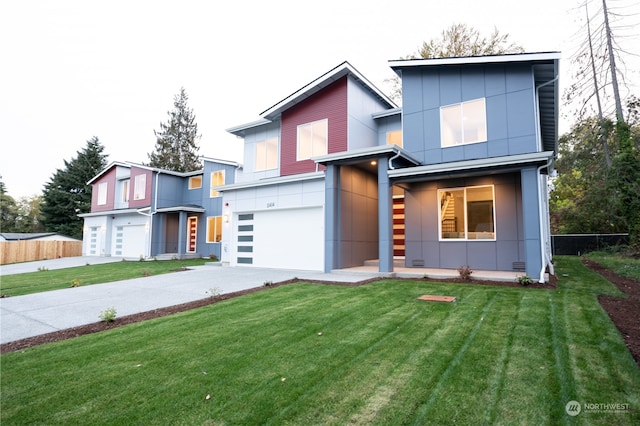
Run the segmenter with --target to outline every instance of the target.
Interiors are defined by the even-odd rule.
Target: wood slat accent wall
[[[0,265],[39,260],[53,259],[65,257],[73,257],[82,255],[82,241],[44,241],[25,240],[21,241],[0,242]]]

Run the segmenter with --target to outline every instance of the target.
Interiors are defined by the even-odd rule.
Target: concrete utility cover
[[[456,299],[456,297],[452,296],[429,295],[424,295],[417,298],[420,300],[428,301],[441,302],[454,302]]]

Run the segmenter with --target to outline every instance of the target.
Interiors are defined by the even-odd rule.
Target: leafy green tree
[[[77,152],[77,156],[69,161],[64,161],[65,168],[56,170],[51,179],[45,186],[43,193],[43,202],[41,206],[42,222],[48,232],[55,232],[75,238],[82,238],[82,231],[83,221],[77,214],[90,212],[91,206],[91,186],[86,184],[107,166],[107,155],[103,154],[104,148],[96,136],[87,141],[86,147]]]
[[[478,30],[463,23],[455,23],[441,32],[440,36],[426,41],[413,53],[401,59],[429,59],[455,57],[478,56],[495,55],[524,52],[523,48],[509,40],[509,34],[502,34],[496,29],[488,36],[482,36]],[[384,81],[391,85],[391,98],[397,101],[401,101],[401,84],[399,78],[395,77]]]
[[[37,233],[46,231],[42,223],[41,210],[41,205],[43,201],[43,197],[40,195],[34,195],[30,197],[20,197],[16,203],[17,207],[16,222],[15,224],[16,228],[16,232],[31,233]]]
[[[160,124],[160,131],[154,131],[156,142],[154,152],[148,154],[150,166],[180,172],[187,172],[200,169],[201,165],[198,155],[198,141],[201,137],[198,133],[198,128],[193,110],[187,107],[188,96],[182,87],[179,95],[174,96],[174,110],[167,112],[169,117],[168,122]]]
[[[15,221],[17,214],[17,206],[15,200],[7,192],[5,184],[0,179],[0,232],[16,232],[15,227]]]

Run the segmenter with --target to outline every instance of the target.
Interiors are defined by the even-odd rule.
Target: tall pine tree
[[[107,155],[103,154],[104,148],[96,136],[87,141],[87,146],[77,153],[77,157],[73,158],[69,161],[64,161],[65,168],[56,171],[49,182],[45,186],[43,193],[43,202],[41,206],[42,222],[48,231],[55,232],[75,238],[82,238],[82,232],[83,220],[78,217],[78,213],[88,213],[91,208],[91,186],[86,184],[107,166]]]
[[[179,95],[174,96],[174,110],[167,113],[169,117],[168,123],[160,123],[160,131],[154,131],[156,138],[155,151],[148,155],[150,160],[149,166],[180,172],[187,172],[200,169],[201,165],[198,156],[199,147],[197,142],[201,137],[198,133],[198,129],[193,110],[188,108],[187,104],[188,96],[182,87]]]

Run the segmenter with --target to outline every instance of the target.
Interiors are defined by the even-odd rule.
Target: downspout
[[[554,272],[550,257],[545,249],[546,242],[545,237],[545,229],[547,226],[548,221],[544,218],[543,205],[543,195],[540,180],[541,170],[545,168],[549,169],[553,161],[553,157],[548,160],[547,164],[541,166],[537,168],[537,176],[539,211],[540,239],[541,259],[542,263],[539,280],[540,284],[545,282],[544,275],[547,264],[552,275]],[[557,75],[551,80],[536,86],[535,96],[536,110],[536,118],[537,144],[539,152],[543,151],[542,146],[541,127],[540,112],[539,91],[541,88],[554,83],[559,80],[559,74],[555,74]]]
[[[537,169],[538,203],[539,211],[540,239],[541,259],[542,263],[539,280],[539,283],[545,284],[545,270],[548,264],[551,275],[554,274],[553,266],[550,257],[545,249],[546,243],[545,235],[548,221],[546,220],[543,208],[543,198],[545,195],[542,188],[540,176],[541,176],[541,170],[545,168],[549,169],[553,162],[553,158],[550,158],[546,164],[538,167]]]
[[[388,161],[388,165],[390,170],[394,170],[395,168],[392,163],[393,161],[394,160],[400,157],[401,155],[400,151],[398,151],[397,154],[392,157],[390,157]]]

